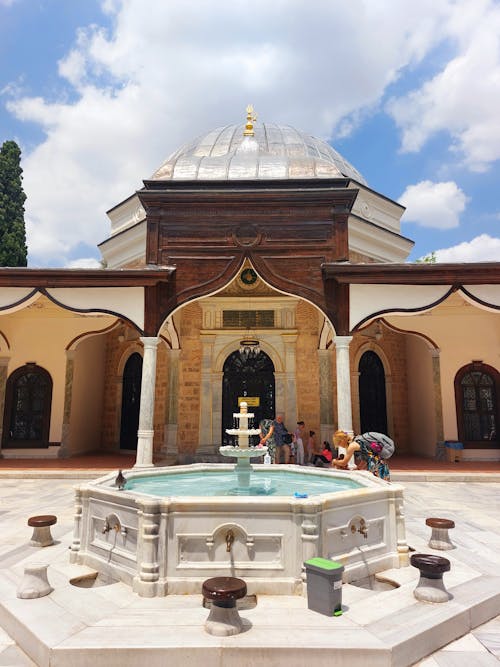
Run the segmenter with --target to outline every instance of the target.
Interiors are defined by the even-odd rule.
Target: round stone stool
[[[450,598],[449,592],[445,589],[443,581],[443,573],[450,570],[450,561],[444,557],[428,554],[413,554],[410,559],[411,565],[419,569],[420,573],[420,579],[413,593],[416,599],[427,602],[447,602]]]
[[[57,523],[57,517],[53,515],[42,515],[40,516],[33,516],[28,519],[28,526],[33,527],[33,534],[31,538],[30,545],[37,547],[44,547],[52,545],[54,541],[49,527]]]
[[[236,606],[236,601],[246,595],[247,591],[246,583],[241,579],[233,577],[215,577],[204,581],[202,588],[202,593],[204,597],[212,602],[211,609],[205,625],[206,631],[210,634],[218,636],[228,636],[238,634],[242,631],[242,621]]]
[[[432,528],[432,531],[428,546],[433,549],[440,550],[449,550],[455,548],[449,537],[448,530],[454,528],[455,524],[453,520],[442,518],[426,518],[426,525]]]
[[[46,596],[51,593],[53,589],[50,584],[47,577],[47,572],[48,564],[34,563],[24,567],[24,575],[16,594],[19,599],[34,599]]]

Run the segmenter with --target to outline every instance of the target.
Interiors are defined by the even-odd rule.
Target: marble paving
[[[386,576],[401,584],[397,589],[379,591],[344,584],[342,594],[344,615],[332,618],[309,611],[304,597],[259,596],[255,607],[241,611],[245,630],[238,636],[221,638],[208,635],[202,626],[209,612],[203,608],[201,594],[151,599],[137,597],[125,584],[116,583],[85,589],[71,586],[68,579],[90,571],[86,568],[69,564],[68,551],[72,535],[74,478],[35,478],[0,477],[0,665],[52,667],[114,667],[181,665],[226,666],[294,666],[403,667],[407,665],[451,667],[500,665],[500,477],[490,476],[488,481],[413,481],[410,473],[404,476],[407,540],[417,552],[444,554],[452,562],[452,570],[443,577],[453,599],[444,604],[418,603],[412,595],[419,573],[412,567],[386,572]],[[25,564],[48,563],[48,577],[54,590],[49,596],[35,600],[20,600],[15,595]],[[424,524],[427,516],[441,516],[455,520],[456,528],[449,532],[456,550],[435,553],[426,546],[431,530]],[[32,530],[25,523],[32,514],[56,514],[59,522],[51,528],[56,544],[41,550],[28,545]]]

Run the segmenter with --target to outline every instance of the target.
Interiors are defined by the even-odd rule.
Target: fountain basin
[[[253,475],[258,479],[262,469],[270,477],[279,473],[314,480],[322,477],[328,486],[337,480],[354,482],[353,487],[335,492],[326,490],[302,499],[292,495],[236,495],[206,496],[196,495],[198,485],[187,495],[148,494],[134,489],[117,490],[114,486],[115,472],[77,488],[74,535],[70,559],[128,583],[140,595],[148,597],[199,592],[204,579],[217,576],[236,576],[246,580],[249,594],[302,594],[305,581],[304,561],[317,556],[337,560],[345,565],[344,581],[356,580],[387,569],[407,564],[408,558],[403,515],[403,487],[377,479],[369,473],[300,468],[296,466],[255,466]],[[197,472],[234,471],[234,466],[222,464],[183,466],[125,472],[130,485],[161,475],[169,482],[183,474]]]

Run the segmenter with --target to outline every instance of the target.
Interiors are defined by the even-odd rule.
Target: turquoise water
[[[249,496],[291,496],[307,494],[307,497],[322,494],[362,488],[362,484],[347,478],[330,476],[312,475],[280,471],[274,473],[254,470],[251,475],[250,487],[239,488],[235,471],[209,471],[155,475],[129,480],[124,489],[159,496],[228,496],[236,495]]]

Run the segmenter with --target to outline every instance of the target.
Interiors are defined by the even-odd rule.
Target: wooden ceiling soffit
[[[35,289],[44,288],[65,288],[126,287],[146,287],[168,282],[175,271],[173,267],[157,267],[141,269],[49,269],[9,268],[0,268],[0,287],[30,287]]]
[[[323,266],[323,272],[325,279],[335,281],[342,284],[391,284],[414,285],[448,285],[458,287],[463,285],[500,284],[500,262],[485,262],[483,263],[467,263],[457,264],[445,263],[427,264],[423,263],[407,264],[370,264],[328,263]]]

